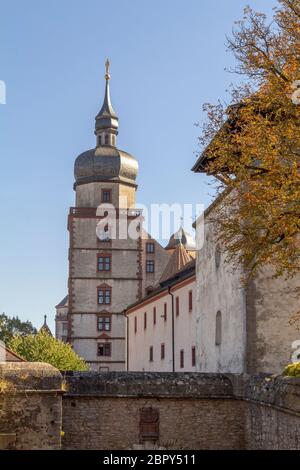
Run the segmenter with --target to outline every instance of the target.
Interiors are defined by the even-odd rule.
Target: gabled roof
[[[57,304],[55,308],[60,308],[69,306],[68,305],[68,295],[66,295],[58,305]]]
[[[2,359],[6,362],[26,362],[25,360],[5,346],[0,341],[0,362]]]
[[[176,247],[164,271],[163,272],[159,282],[162,283],[173,277],[177,273],[188,263],[193,259],[188,253],[182,243],[179,243]]]

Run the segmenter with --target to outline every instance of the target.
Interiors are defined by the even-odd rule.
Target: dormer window
[[[105,136],[105,145],[108,145],[109,143],[109,136],[107,133]]]

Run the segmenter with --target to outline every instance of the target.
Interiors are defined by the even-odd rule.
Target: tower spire
[[[95,134],[97,137],[97,146],[108,145],[112,146],[116,146],[116,136],[118,133],[118,118],[111,104],[109,83],[110,77],[110,64],[109,59],[106,59],[105,66],[106,72],[104,77],[106,81],[104,99],[102,107],[96,118]]]

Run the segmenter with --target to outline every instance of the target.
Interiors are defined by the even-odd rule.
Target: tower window
[[[98,319],[98,331],[110,331],[111,329],[111,316],[99,316]]]
[[[103,357],[107,357],[111,356],[111,343],[98,343],[97,348],[97,352],[98,356]]]
[[[105,145],[108,145],[109,143],[109,136],[107,133],[105,136]]]
[[[105,272],[111,271],[111,255],[98,255],[98,271],[107,271]]]
[[[165,323],[167,320],[167,303],[164,303],[164,315],[163,315]]]
[[[152,362],[153,362],[153,346],[150,346],[149,351],[149,361]]]
[[[153,323],[155,326],[156,322],[156,307],[154,307],[153,310]]]
[[[218,311],[216,315],[216,323],[215,338],[215,342],[216,346],[220,346],[222,341],[222,316],[221,311]]]
[[[144,328],[146,331],[147,327],[147,314],[145,311],[144,316]]]
[[[146,260],[146,272],[149,273],[154,273],[154,260]]]
[[[101,196],[102,203],[111,203],[111,189],[102,189],[102,198]]]
[[[98,145],[102,145],[102,138],[100,135],[98,138]]]
[[[180,350],[180,368],[184,368],[184,350]]]
[[[153,242],[149,242],[147,243],[146,244],[146,253],[154,253],[155,249],[155,246]]]
[[[111,288],[109,287],[103,287],[98,288],[98,304],[101,305],[110,305],[111,303]]]

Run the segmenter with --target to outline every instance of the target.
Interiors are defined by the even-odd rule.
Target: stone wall
[[[300,449],[300,379],[291,379],[261,375],[256,377],[232,374],[154,373],[112,373],[106,374],[82,373],[68,373],[65,377],[68,389],[63,399],[63,419],[65,435],[62,446],[67,449],[131,449],[144,442],[141,436],[141,410],[152,408],[158,414],[159,426],[157,445],[173,449]]]
[[[83,373],[72,373],[65,376],[68,390],[63,399],[63,426],[65,434],[63,445],[65,449],[131,449],[145,441],[141,435],[141,409],[153,409],[159,415],[159,437],[156,444],[172,449],[194,449],[201,448],[240,449],[244,448],[244,415],[242,402],[233,398],[233,388],[230,379],[221,375],[203,375],[176,373],[111,373],[105,374]],[[226,427],[226,433],[220,431]]]
[[[62,449],[93,449],[116,450],[160,447],[173,449],[300,449],[300,379],[266,376],[250,376],[234,374],[164,373],[132,373],[118,372],[103,373],[89,372],[69,372],[64,374],[64,383],[60,373],[49,365],[37,363],[0,363],[0,449],[59,449],[61,445],[61,433],[63,429]],[[65,392],[62,398],[62,382]]]
[[[53,450],[60,449],[61,445],[62,410],[62,378],[60,372],[49,364],[19,362],[21,363],[0,363],[0,449],[12,449],[25,450],[32,449]]]

